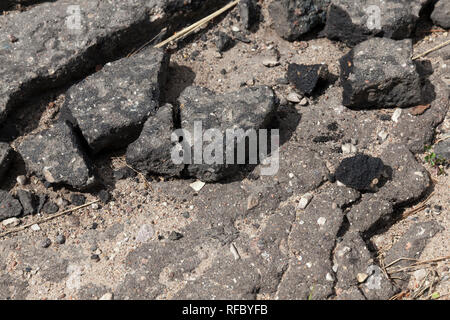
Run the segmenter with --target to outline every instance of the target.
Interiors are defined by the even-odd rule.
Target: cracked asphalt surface
[[[197,179],[138,174],[126,166],[126,148],[84,154],[102,187],[84,192],[86,203],[98,199],[100,190],[108,190],[111,201],[93,204],[68,214],[0,238],[0,299],[98,299],[108,294],[118,299],[388,299],[405,290],[417,287],[418,273],[389,274],[383,267],[401,258],[432,259],[449,255],[449,178],[425,161],[424,147],[447,139],[450,131],[448,78],[450,63],[448,46],[417,61],[423,96],[430,105],[423,114],[414,115],[414,107],[353,109],[343,106],[343,88],[338,79],[340,72],[339,60],[352,49],[339,42],[316,36],[293,42],[285,41],[272,27],[267,1],[260,1],[262,20],[249,33],[239,23],[239,9],[235,8],[188,38],[169,46],[170,62],[167,68],[165,85],[161,85],[161,102],[176,105],[181,93],[189,86],[201,86],[219,94],[235,92],[243,87],[270,86],[279,100],[272,126],[280,129],[279,170],[274,176],[262,176],[260,165],[249,166],[220,182],[208,182],[197,192],[189,185]],[[8,142],[14,151],[10,168],[2,179],[1,188],[15,196],[20,188],[46,197],[62,210],[75,206],[72,195],[81,193],[65,185],[49,185],[38,175],[28,172],[24,162],[16,152],[24,140],[49,128],[63,115],[67,91],[89,75],[101,76],[100,70],[108,62],[117,63],[159,33],[162,27],[176,21],[187,24],[195,20],[194,9],[202,8],[204,13],[218,8],[219,1],[190,1],[186,8],[180,1],[170,1],[163,7],[159,1],[119,1],[60,0],[35,5],[0,16],[0,73],[2,82],[0,93],[1,141]],[[328,65],[330,80],[307,99],[306,105],[290,102],[289,95],[295,90],[285,79],[290,63]],[[336,180],[342,161],[362,153],[383,164],[363,189]],[[417,54],[449,39],[448,30],[420,34],[414,38],[413,53]],[[75,34],[65,29],[66,7],[76,3],[83,9],[84,32]],[[450,294],[448,258],[431,266],[439,273],[438,289],[443,300]],[[232,35],[235,43],[227,50],[218,54],[215,40],[219,31]],[[33,224],[52,214],[43,212],[19,217],[20,225]],[[267,67],[267,59],[273,55],[273,47],[280,54],[276,65]],[[358,167],[354,164],[344,176],[355,175]],[[28,181],[22,185],[15,178],[26,175]],[[426,206],[410,215],[404,215],[421,206],[426,199]],[[426,20],[421,28],[430,30],[430,21]],[[38,149],[43,158],[51,149]],[[10,34],[18,39],[17,46],[8,38]],[[59,235],[64,235],[65,243],[57,243]],[[306,194],[308,199],[307,205],[300,205]],[[2,224],[0,233],[11,228]],[[46,246],[42,244],[47,238],[52,242]],[[409,266],[404,260],[399,266]]]

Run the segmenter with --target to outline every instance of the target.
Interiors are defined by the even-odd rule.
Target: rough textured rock
[[[325,80],[327,76],[328,70],[327,65],[323,65],[319,64],[315,65],[301,65],[293,63],[294,64],[289,64],[288,69],[287,76],[290,83],[294,85],[301,94],[311,95],[321,80]]]
[[[305,149],[301,152],[297,152],[301,147],[295,143],[288,143],[280,150],[279,161],[279,170],[274,175],[262,176],[259,179],[279,193],[279,197],[283,200],[292,195],[306,193],[315,189],[321,185],[327,178],[329,172],[323,159],[316,153]],[[254,174],[258,176],[261,170],[261,165],[254,169]],[[260,185],[261,181],[256,184]]]
[[[392,203],[388,200],[384,199],[376,194],[365,194],[362,198],[360,203],[352,207],[348,213],[347,212],[347,217],[350,223],[350,228],[353,230],[357,230],[363,232],[367,231],[375,224],[379,222],[381,218],[389,219],[394,209]]]
[[[335,186],[329,186],[318,195],[314,197],[312,201],[304,211],[298,212],[296,221],[293,225],[289,238],[289,247],[292,254],[288,270],[285,273],[279,286],[277,297],[281,299],[325,299],[333,294],[333,290],[335,278],[330,257],[335,246],[336,237],[341,227],[344,215],[342,211],[339,207],[333,205],[334,197],[336,193]],[[347,204],[352,202],[355,196],[344,192],[340,194]]]
[[[442,231],[442,227],[435,221],[429,221],[425,222],[420,222],[415,224],[408,229],[404,235],[399,239],[397,241],[386,254],[385,263],[387,265],[400,258],[407,258],[418,259],[425,247],[429,239],[433,237],[438,232]],[[409,265],[408,261],[401,261],[396,264],[397,267]]]
[[[419,16],[420,11],[429,0],[363,0],[359,1],[349,0],[332,0],[332,4],[328,8],[324,33],[329,39],[342,41],[352,46],[365,40],[373,36],[381,36],[394,39],[403,39],[411,36]]]
[[[7,171],[11,162],[11,153],[12,149],[10,148],[9,144],[0,142],[0,182],[4,175]]]
[[[23,208],[23,213],[24,215],[28,215],[37,213],[38,200],[34,194],[27,190],[22,189],[17,191],[17,196]]]
[[[450,139],[448,139],[437,143],[434,147],[434,151],[437,156],[444,159],[448,161],[450,161]]]
[[[51,214],[53,214],[59,211],[59,207],[55,203],[51,201],[47,201],[43,207],[42,209],[44,213]]]
[[[384,274],[379,266],[375,262],[365,243],[361,237],[357,232],[347,232],[343,239],[336,246],[333,257],[333,267],[336,273],[337,280],[335,289],[337,293],[349,291],[353,288],[358,288],[363,295],[369,299],[389,299],[398,291],[391,282]],[[358,275],[363,275],[367,278],[361,283],[358,279]]]
[[[53,2],[57,0],[3,0],[0,4],[0,11],[6,10],[4,11],[20,8],[34,4],[45,2]]]
[[[245,88],[235,92],[224,94],[217,94],[205,88],[192,86],[185,89],[179,99],[181,111],[181,127],[191,134],[191,141],[187,141],[192,148],[192,163],[187,166],[188,174],[204,181],[216,181],[224,177],[233,173],[239,166],[234,160],[234,164],[226,164],[226,154],[223,155],[223,164],[208,164],[204,163],[196,165],[194,145],[203,146],[205,151],[208,145],[213,146],[213,142],[207,143],[197,140],[197,143],[193,140],[199,138],[194,136],[194,124],[202,124],[202,133],[209,129],[216,129],[223,136],[213,140],[223,141],[224,153],[226,149],[226,130],[241,129],[245,132],[251,129],[257,130],[268,126],[275,112],[277,100],[275,94],[269,87],[261,86]],[[234,140],[238,143],[244,142],[244,138],[242,137]]]
[[[421,198],[429,187],[431,183],[427,170],[419,163],[417,161],[412,153],[403,144],[392,144],[387,147],[380,156],[386,166],[391,169],[390,177],[383,187],[378,192],[378,196],[382,197],[396,205],[405,205]]]
[[[29,173],[33,173],[50,183],[55,184],[64,184],[79,189],[83,189],[91,186],[95,181],[89,162],[80,147],[80,144],[70,125],[64,122],[59,122],[50,128],[39,133],[28,136],[21,142],[17,149],[24,161]]]
[[[365,191],[372,190],[374,185],[373,182],[377,185],[379,179],[383,173],[385,168],[382,160],[381,159],[362,154],[357,154],[356,156],[345,158],[340,164],[336,170],[335,175],[337,180],[350,187],[360,191]]]
[[[343,105],[356,108],[385,107],[405,107],[419,104],[421,101],[421,88],[420,77],[411,58],[412,52],[412,44],[411,40],[406,40],[396,41],[391,39],[381,38],[375,38],[366,41],[358,45],[347,54],[340,59],[341,73],[341,81],[344,89],[343,96]]]
[[[173,115],[173,108],[169,103],[160,108],[155,116],[149,118],[145,124],[140,136],[136,141],[129,145],[126,156],[127,163],[140,172],[145,173],[153,173],[171,176],[178,176],[184,168],[183,164],[177,165],[172,161],[171,154],[174,145],[171,141],[171,136],[174,130]]]
[[[126,0],[112,1],[90,0],[59,0],[51,3],[44,3],[24,12],[18,12],[0,17],[0,70],[0,123],[4,120],[8,112],[19,106],[26,99],[45,90],[63,86],[74,79],[80,79],[94,71],[95,67],[125,56],[133,50],[140,47],[155,36],[169,19],[180,19],[178,12],[189,12],[185,16],[200,14],[207,8],[215,7],[221,1],[209,1],[193,0],[188,2],[176,0],[161,1],[157,0]],[[7,39],[13,35],[18,41],[12,42]]]
[[[14,299],[21,300],[25,300],[27,296],[28,292],[28,285],[27,281],[20,280],[8,274],[2,274],[0,277],[0,299],[5,300]]]
[[[353,286],[349,289],[345,290],[340,290],[337,292],[336,293],[336,300],[367,300],[361,292],[360,289],[355,286]]]
[[[391,134],[399,138],[403,144],[405,144],[412,153],[423,153],[425,146],[432,144],[435,136],[435,129],[443,120],[450,104],[448,98],[441,97],[432,102],[431,107],[424,114],[417,116],[412,115],[408,112],[403,112],[398,122],[394,128]]]
[[[443,230],[443,228],[435,221],[429,221],[425,222],[419,222],[410,227],[406,232],[389,250],[386,254],[384,261],[385,265],[388,265],[401,258],[419,259],[422,252],[425,248],[428,242],[434,235]],[[399,278],[397,282],[401,285],[406,286],[409,278],[409,274],[401,272],[394,275]],[[401,260],[393,265],[394,269],[398,268],[405,267],[411,264],[411,261],[405,260]]]
[[[231,47],[233,43],[233,39],[227,34],[223,32],[218,32],[215,42],[217,49],[218,52],[223,52],[227,50]]]
[[[17,217],[21,215],[22,213],[22,207],[19,201],[13,198],[8,192],[1,190],[0,191],[0,221],[6,219],[13,217]]]
[[[245,29],[250,29],[251,26],[255,23],[258,18],[257,3],[255,0],[241,0],[238,5],[238,8],[240,17],[240,21],[242,25]]]
[[[293,41],[297,39],[301,36],[311,31],[325,22],[326,10],[331,0],[281,0],[279,1],[272,1],[268,9],[276,31],[281,37],[290,41]]]
[[[199,279],[191,283],[178,293],[175,299],[189,300],[208,299],[229,300],[233,299],[242,300],[254,300],[256,297],[256,293],[260,280],[260,276],[257,271],[246,261],[240,259],[234,261],[227,257],[216,260],[211,268],[207,271],[207,277]]]
[[[435,5],[434,9],[431,15],[431,18],[434,23],[444,28],[450,28],[450,2],[446,0],[439,0]]]
[[[418,163],[414,156],[404,145],[398,144],[390,144],[383,152],[380,157],[385,165],[385,179],[379,180],[383,182],[377,189],[377,192],[372,194],[369,193],[364,195],[359,203],[351,208],[347,216],[351,225],[351,229],[363,232],[369,231],[379,224],[382,224],[390,219],[395,207],[405,205],[421,198],[430,185],[430,179],[428,173],[422,165]]]
[[[102,70],[90,76],[68,90],[63,107],[63,112],[67,112],[66,116],[78,127],[91,149],[96,153],[105,149],[120,148],[126,146],[137,138],[145,121],[150,115],[154,114],[159,106],[160,94],[160,87],[164,84],[168,65],[169,57],[162,49],[150,49],[143,51],[136,55],[107,64]]]

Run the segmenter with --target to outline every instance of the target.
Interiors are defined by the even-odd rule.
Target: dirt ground
[[[0,270],[4,270],[0,276],[0,297],[18,299],[97,299],[109,293],[118,298],[142,298],[167,299],[192,296],[185,294],[188,284],[202,278],[220,262],[233,256],[229,241],[215,240],[177,246],[180,241],[169,241],[170,233],[197,225],[202,226],[205,216],[215,212],[216,199],[223,193],[226,205],[238,212],[246,209],[232,198],[240,192],[245,192],[249,178],[227,184],[208,184],[196,194],[189,186],[194,180],[165,180],[159,177],[146,179],[140,174],[117,181],[113,178],[114,171],[125,166],[124,150],[101,156],[95,160],[96,170],[111,193],[113,200],[105,205],[97,203],[44,223],[39,223],[39,230],[26,229],[2,238],[0,248]],[[273,87],[278,97],[287,97],[292,90],[289,85],[280,83],[280,78],[284,78],[289,63],[326,64],[333,75],[339,75],[339,58],[350,50],[345,45],[322,38],[311,38],[291,43],[281,39],[272,28],[267,9],[264,5],[262,15],[266,18],[251,32],[244,34],[250,44],[237,40],[232,48],[219,54],[214,43],[216,31],[230,32],[230,26],[235,23],[236,9],[215,21],[202,31],[169,48],[172,52],[169,79],[165,92],[167,101],[174,102],[184,88],[190,85],[199,85],[217,92],[231,92],[242,87],[263,84]],[[416,159],[428,169],[433,181],[433,188],[420,200],[401,210],[404,214],[420,207],[418,211],[398,221],[371,239],[376,251],[374,255],[380,257],[416,222],[435,220],[444,228],[429,241],[419,260],[430,260],[450,255],[450,231],[449,169],[440,175],[424,161],[425,154],[418,154]],[[242,260],[251,257],[261,231],[271,223],[270,216],[262,212],[256,216],[239,215],[231,224],[242,236],[233,242]],[[62,92],[48,109],[48,101],[36,104],[43,114],[24,115],[24,134],[39,131],[58,116],[58,109],[64,99]],[[450,300],[450,259],[426,267],[425,271],[436,270],[439,278],[431,292],[439,292],[439,299]],[[414,53],[418,54],[450,39],[449,32],[441,29],[425,35],[414,44]],[[60,199],[68,200],[73,190],[47,188],[35,177],[31,177],[27,189],[46,194],[57,203],[66,203]],[[324,88],[324,95],[308,99],[308,106],[294,106],[302,113],[306,108],[311,115],[317,106],[326,105],[328,99],[338,99],[339,89],[337,83]],[[425,57],[435,68],[448,73],[450,65],[446,65],[438,51]],[[438,126],[435,141],[449,138],[450,120],[448,112],[444,122]],[[277,48],[280,55],[279,66],[267,68],[262,64],[271,54],[272,48]],[[278,210],[297,204],[301,194],[295,194],[281,201]],[[12,194],[20,187],[15,181],[16,175],[23,172],[23,168],[15,168],[8,181]],[[257,299],[277,299],[277,289],[256,294]],[[21,226],[36,222],[47,215],[21,217]],[[227,223],[214,216],[204,223],[227,228]],[[393,110],[367,111],[367,120],[384,113],[391,114]],[[409,282],[409,288],[413,293],[421,283],[413,276]],[[59,233],[66,236],[66,244],[57,244],[54,240]],[[52,239],[52,246],[43,249],[40,244],[44,238]],[[376,155],[380,146],[371,146],[368,142],[366,150]],[[328,162],[328,166],[335,167],[342,155]],[[88,203],[97,199],[94,193],[86,194]],[[296,135],[306,130],[301,120]],[[155,254],[145,258],[142,252],[147,250]],[[147,259],[156,256],[161,265]],[[210,298],[215,298],[216,292],[211,288]],[[156,245],[165,248],[160,255]],[[19,138],[12,143],[13,148],[20,142]],[[134,296],[134,290],[146,292]],[[243,268],[243,277],[250,276]],[[234,231],[223,235],[233,237]],[[181,255],[181,261],[176,261],[176,255]],[[224,193],[230,191],[230,200]],[[334,102],[330,102],[330,109],[334,108]],[[311,191],[314,195],[322,189]],[[148,272],[147,268],[157,270]]]

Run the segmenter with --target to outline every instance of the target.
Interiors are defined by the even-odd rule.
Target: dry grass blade
[[[402,258],[398,259],[392,263],[387,266],[386,268],[387,272],[391,275],[396,273],[412,271],[418,268],[419,267],[431,267],[432,264],[450,259],[450,256],[446,256],[438,258],[429,260],[419,261],[415,260],[418,262],[413,263],[409,266],[399,268],[391,270],[387,270],[389,268],[400,261],[405,260],[414,260],[416,259]]]
[[[38,220],[28,224],[12,229],[2,233],[0,233],[0,238],[4,237],[4,236],[24,230],[30,227],[35,224],[41,224],[45,222],[49,221],[66,214],[73,212],[77,210],[91,205],[100,201],[101,200],[97,200],[72,208],[71,208],[47,217]]]
[[[165,32],[166,32],[167,28],[163,28],[159,33],[150,40],[147,42],[142,46],[136,50],[127,55],[127,59],[128,58],[140,52],[141,51],[150,44],[162,34]]]
[[[392,262],[386,266],[383,267],[386,269],[401,261],[406,261],[404,260],[413,261],[417,261],[417,259],[407,258],[401,258],[397,259]]]
[[[423,200],[419,206],[411,210],[404,212],[402,216],[404,218],[406,218],[412,215],[425,209],[427,206],[428,201],[431,199],[434,194],[434,190],[425,200]]]
[[[412,58],[412,60],[415,60],[425,56],[432,52],[436,51],[450,44],[450,40],[449,40],[445,42],[424,52],[424,53],[418,55]]]
[[[127,167],[133,171],[142,178],[147,188],[148,188],[151,190],[153,190],[150,184],[150,183],[147,178],[146,175],[139,171],[135,169],[126,163],[126,161],[121,158],[118,157],[114,159],[123,165]]]
[[[212,14],[206,17],[186,28],[175,34],[167,39],[156,45],[155,46],[156,48],[160,48],[173,41],[175,41],[188,35],[193,32],[206,23],[217,17],[226,11],[238,4],[240,0],[235,0]]]

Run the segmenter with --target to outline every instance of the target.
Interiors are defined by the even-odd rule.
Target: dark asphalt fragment
[[[337,180],[350,187],[360,191],[369,191],[373,189],[373,185],[377,185],[378,181],[373,184],[374,180],[377,180],[381,177],[385,167],[381,159],[362,154],[357,154],[356,156],[350,157],[343,160],[336,170],[335,174]]]
[[[166,176],[179,176],[184,168],[184,164],[175,164],[172,160],[171,153],[174,148],[174,144],[171,139],[171,135],[175,129],[173,120],[174,114],[173,108],[169,103],[160,108],[155,116],[149,118],[145,124],[143,129],[139,137],[136,141],[129,145],[126,155],[126,160],[129,165],[139,172],[145,174],[154,173]]]
[[[6,191],[0,190],[0,221],[6,219],[20,216],[22,213],[22,207],[19,201],[14,198],[7,192]]]
[[[26,190],[21,189],[17,191],[17,196],[23,208],[23,214],[26,215],[30,215],[35,214],[39,211],[37,211],[38,207],[38,200],[36,196],[31,192],[27,190]]]
[[[71,126],[63,122],[59,122],[48,129],[28,136],[21,142],[17,149],[26,164],[27,170],[31,175],[33,173],[45,181],[52,184],[64,184],[79,189],[85,189],[93,185],[95,181],[89,161],[82,149],[81,143],[71,127]]]
[[[359,109],[370,108],[401,107],[406,107],[419,104],[422,100],[421,81],[415,65],[411,59],[412,55],[412,44],[411,40],[405,40],[397,41],[385,38],[374,38],[361,43],[340,59],[341,73],[341,82],[344,89],[343,96],[343,104],[348,107]]]
[[[325,21],[327,8],[330,3],[330,0],[280,0],[278,1],[272,1],[269,6],[269,12],[276,31],[280,36],[289,41],[297,40],[301,36],[310,32],[315,28],[323,25]]]
[[[297,64],[293,63],[288,66],[287,76],[291,84],[293,84],[296,88],[301,94],[311,95],[318,85],[321,80],[326,80],[328,73],[328,69],[327,65],[318,64],[316,65],[311,65]]]
[[[160,96],[160,88],[164,85],[168,68],[169,56],[162,50],[150,48],[130,57],[106,64],[102,70],[92,75],[70,88],[66,95],[66,99],[62,108],[63,117],[71,122],[75,127],[79,128],[83,136],[94,153],[107,149],[116,149],[125,147],[137,138],[147,118],[155,113],[159,106]]]
[[[357,1],[351,0],[333,0],[327,11],[326,24],[323,32],[329,39],[343,41],[348,45],[353,46],[374,36],[381,36],[394,39],[402,39],[411,37],[419,18],[419,14],[424,7],[429,1],[417,0],[361,0]]]
[[[2,181],[3,176],[4,176],[8,169],[10,165],[11,161],[12,150],[10,146],[6,143],[0,142],[0,181]]]

